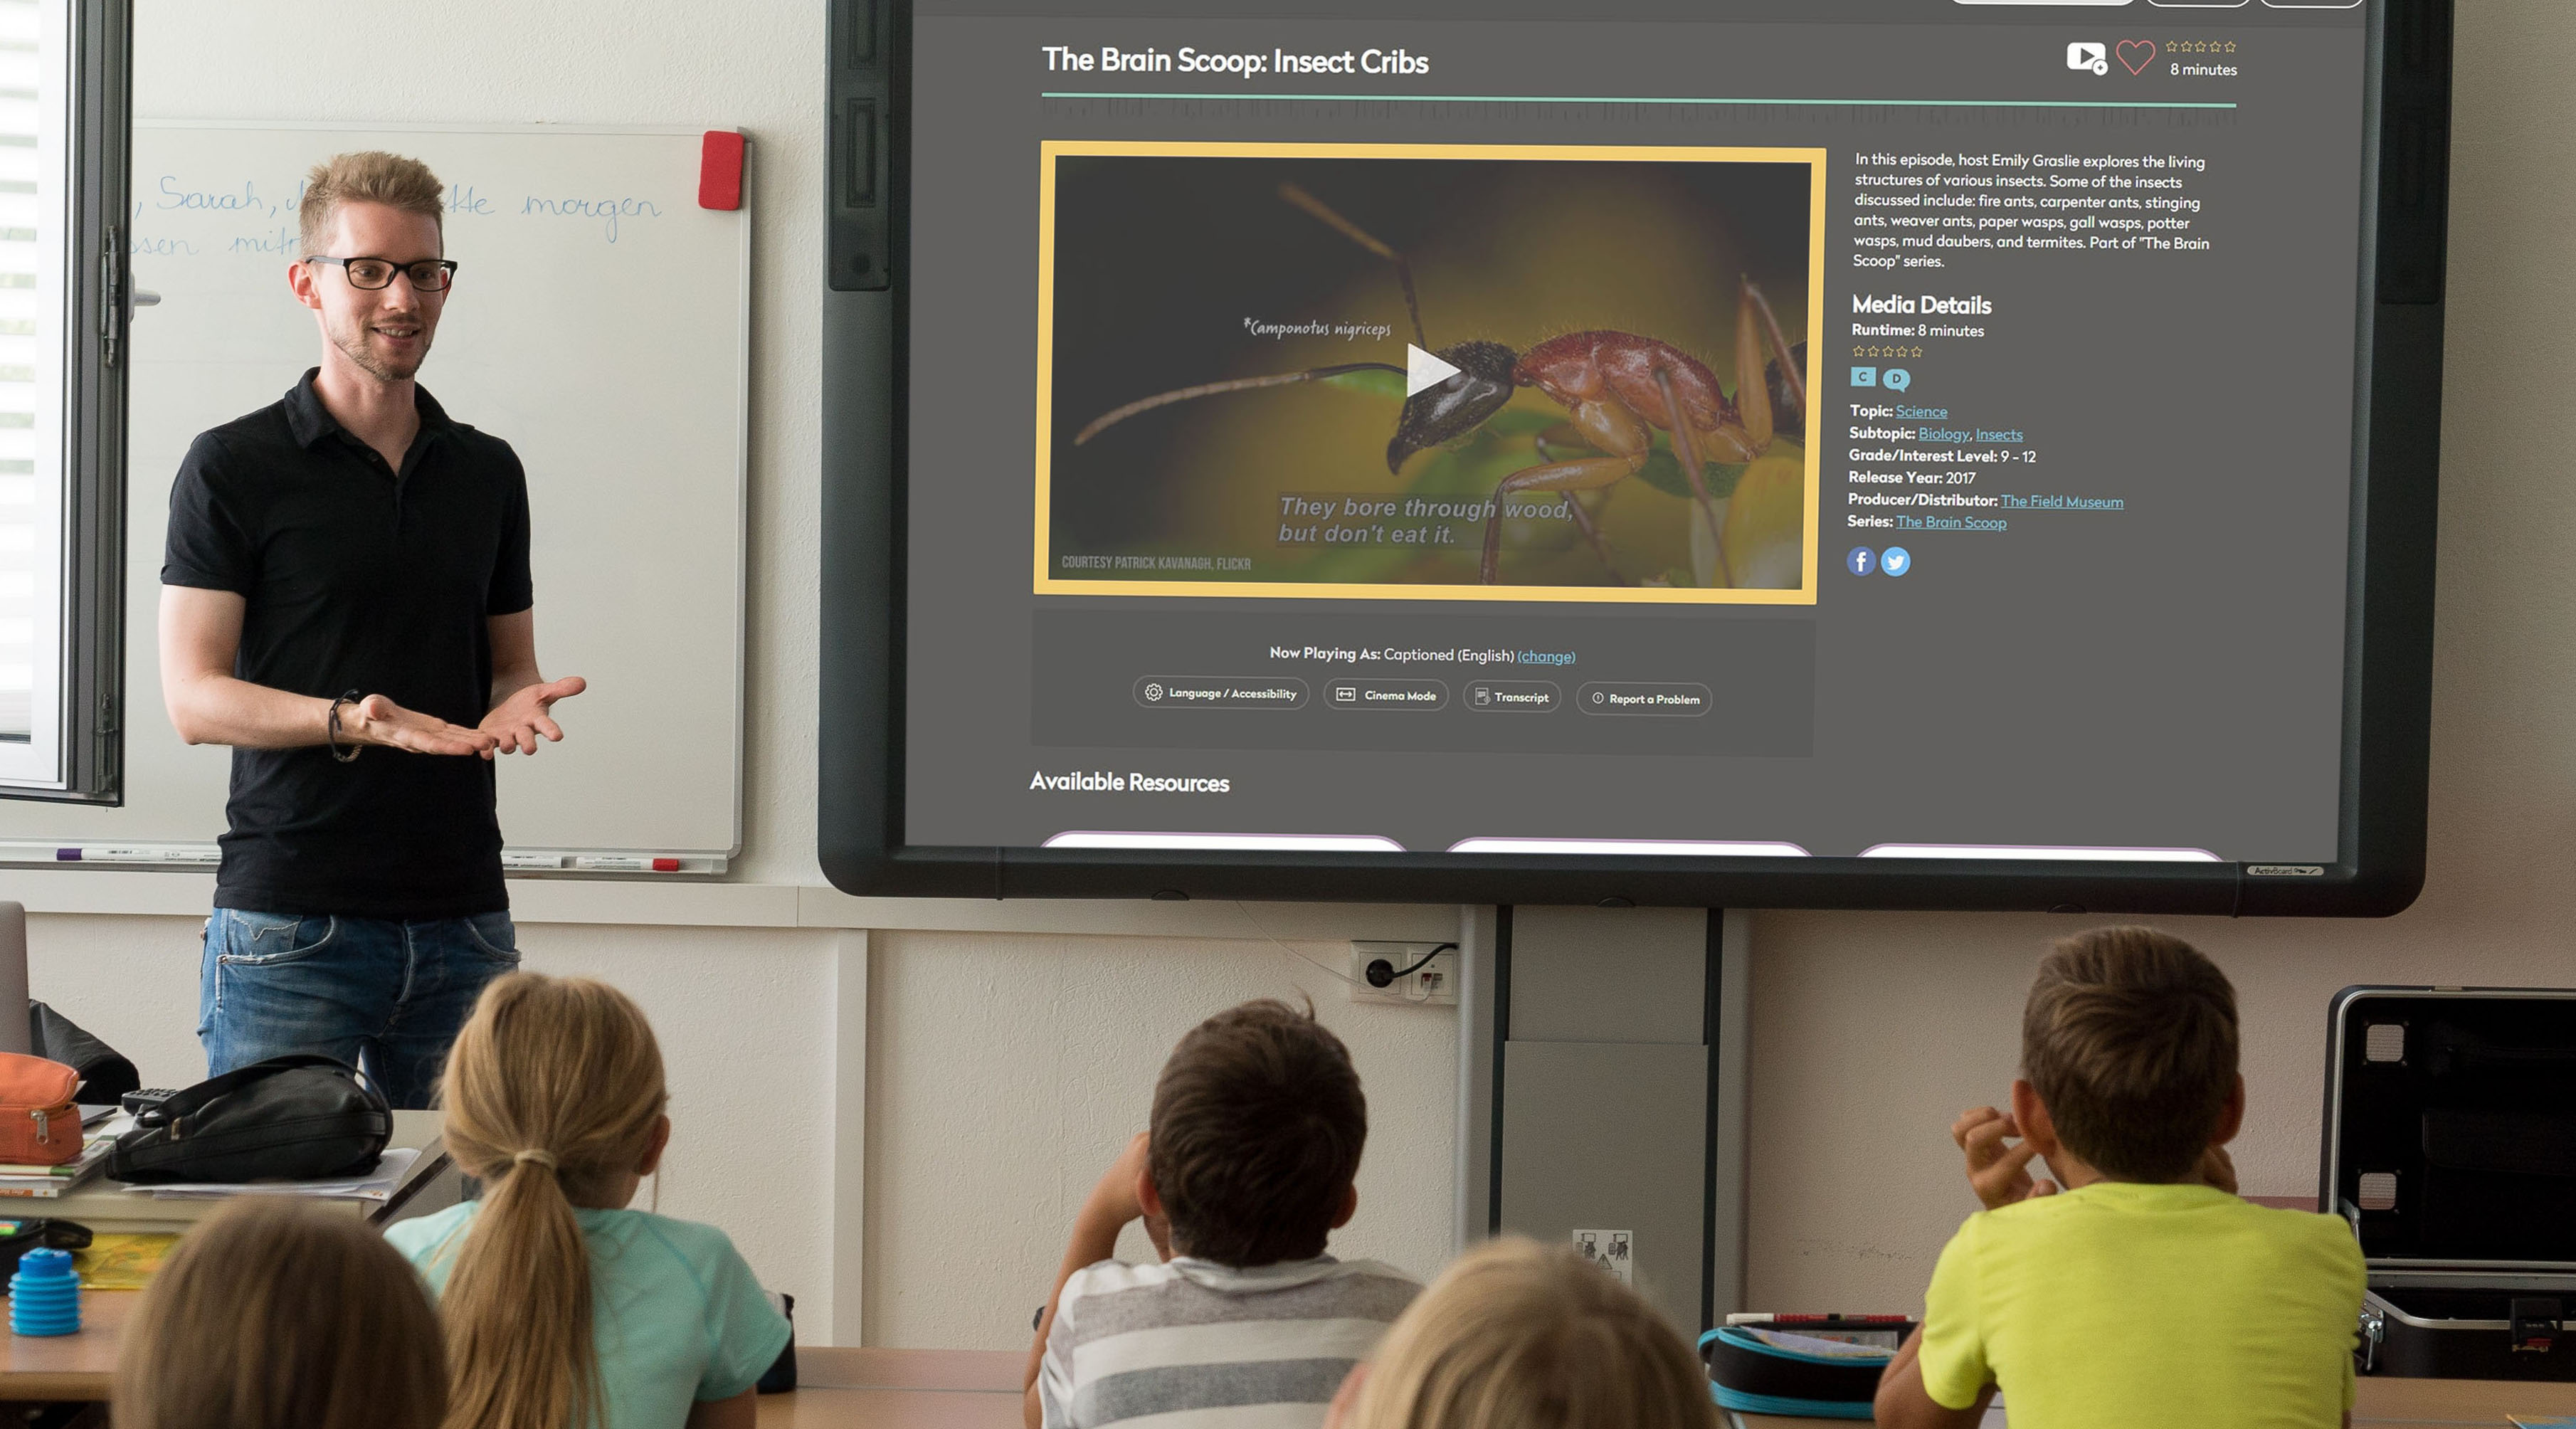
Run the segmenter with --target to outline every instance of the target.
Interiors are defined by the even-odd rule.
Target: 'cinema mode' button
[[[1136,681],[1132,691],[1137,704],[1150,708],[1197,708],[1201,709],[1282,710],[1301,708],[1309,701],[1309,687],[1299,678],[1265,677],[1144,677]]]
[[[1465,702],[1466,708],[1479,712],[1554,713],[1562,706],[1562,694],[1558,686],[1552,682],[1478,681],[1468,686]]]
[[[1339,710],[1418,711],[1438,710],[1446,704],[1448,693],[1445,683],[1437,680],[1337,679],[1326,683],[1323,702],[1327,708]]]
[[[1712,696],[1708,686],[1695,683],[1596,683],[1583,686],[1578,694],[1578,708],[1587,714],[1659,717],[1703,717],[1711,708]]]

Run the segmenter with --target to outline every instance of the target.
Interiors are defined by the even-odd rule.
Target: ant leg
[[[1693,494],[1713,556],[1713,572],[1693,571],[1707,581],[1713,573],[1713,587],[1724,588],[1733,584],[1724,556],[1723,527],[1705,482],[1704,471],[1691,427],[1676,396],[1668,370],[1659,365],[1653,373],[1667,412],[1673,419],[1671,434],[1674,453]]]
[[[1551,462],[1560,459],[1560,453],[1593,453],[1598,451],[1578,427],[1569,422],[1560,422],[1532,434],[1533,445],[1542,460]]]
[[[1580,429],[1569,423],[1559,423],[1533,434],[1533,445],[1543,462],[1555,462],[1559,451],[1596,451],[1583,436]],[[1580,501],[1569,498],[1568,509],[1583,535],[1605,567],[1620,584],[1627,584],[1626,578],[1618,571],[1611,547],[1592,517]]]
[[[1499,584],[1500,538],[1506,498],[1523,492],[1538,491],[1573,493],[1609,487],[1633,474],[1643,466],[1643,458],[1604,456],[1538,465],[1513,472],[1500,480],[1492,497],[1480,569],[1481,584]]]
[[[1423,329],[1413,279],[1408,262],[1400,252],[1368,233],[1296,184],[1283,182],[1277,191],[1283,200],[1305,211],[1371,252],[1388,261],[1395,267],[1416,337],[1416,344],[1427,351],[1432,346]]]

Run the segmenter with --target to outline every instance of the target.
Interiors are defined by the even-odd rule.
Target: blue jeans
[[[450,1046],[487,982],[518,967],[514,925],[506,911],[452,919],[406,921],[217,909],[207,923],[201,966],[199,1033],[211,1077],[266,1058],[296,1052],[321,1052],[360,1068],[395,1109],[430,1106]]]

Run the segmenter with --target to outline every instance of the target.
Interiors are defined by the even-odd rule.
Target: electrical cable
[[[1390,971],[1385,982],[1381,983],[1376,980],[1375,969],[1380,963],[1391,965],[1391,960],[1381,959],[1371,965],[1368,971],[1370,985],[1383,989],[1397,980],[1419,971],[1442,953],[1458,950],[1459,945],[1453,941],[1437,945],[1414,964],[1403,969]]]
[[[1317,969],[1338,980],[1355,987],[1363,985],[1345,973],[1295,950],[1263,926],[1242,901],[1234,899],[1233,906],[1255,930],[1282,953]]]

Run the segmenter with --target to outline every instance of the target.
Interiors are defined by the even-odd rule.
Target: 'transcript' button
[[[1706,685],[1694,683],[1594,683],[1583,686],[1578,694],[1577,707],[1587,714],[1611,716],[1682,717],[1704,716],[1712,707],[1712,693]]]
[[[1335,679],[1326,683],[1324,701],[1326,708],[1341,710],[1404,711],[1435,711],[1446,705],[1448,694],[1446,683],[1436,680],[1358,679]]]
[[[1132,692],[1137,703],[1148,708],[1179,708],[1263,710],[1284,710],[1304,707],[1310,693],[1304,681],[1293,678],[1260,676],[1256,677],[1144,677],[1136,681]]]
[[[1554,713],[1562,706],[1562,692],[1555,683],[1542,681],[1476,681],[1468,687],[1465,702],[1467,709],[1478,712],[1529,713]]]

